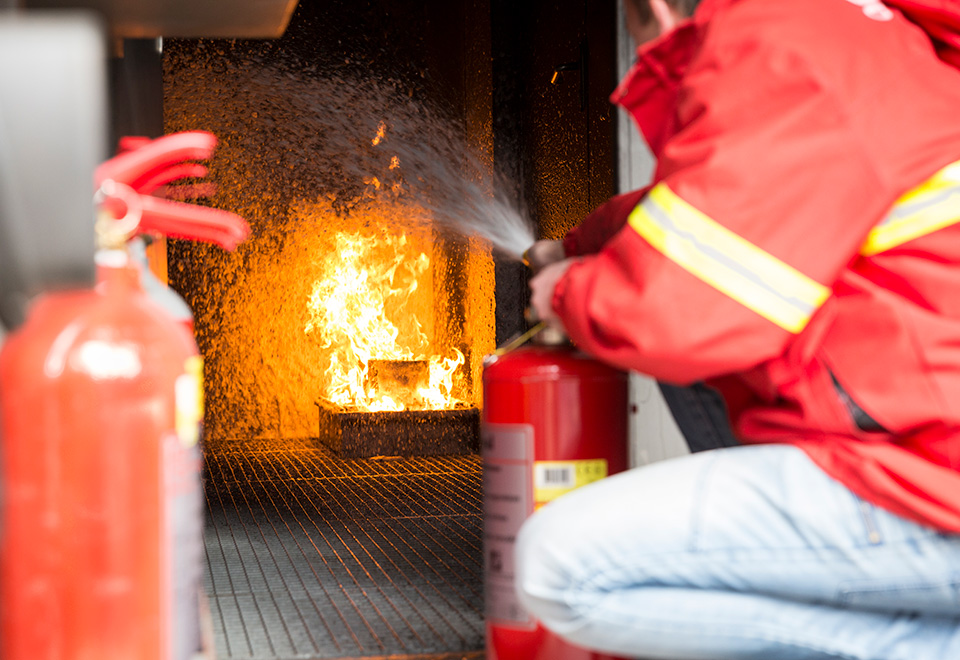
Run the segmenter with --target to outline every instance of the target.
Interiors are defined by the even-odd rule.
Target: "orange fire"
[[[386,123],[382,121],[379,122],[376,135],[372,141],[372,145],[375,146],[379,145],[386,137]]]
[[[304,332],[319,334],[320,345],[329,361],[321,396],[330,403],[343,409],[372,412],[414,409],[440,410],[453,408],[464,403],[453,396],[453,375],[465,361],[464,355],[454,347],[452,357],[432,353],[422,308],[416,301],[431,292],[418,291],[422,282],[430,279],[430,259],[424,251],[417,249],[405,233],[396,234],[381,229],[338,233],[334,236],[335,250],[320,266],[321,270],[313,285],[308,305],[309,318]]]

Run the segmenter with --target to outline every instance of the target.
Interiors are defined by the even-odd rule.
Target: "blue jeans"
[[[960,536],[938,533],[862,501],[815,466],[802,451],[787,445],[728,447],[634,469],[584,487],[549,504],[524,523],[518,542],[518,585],[521,601],[546,627],[581,646],[624,656],[677,660],[841,658],[861,660],[960,660]]]

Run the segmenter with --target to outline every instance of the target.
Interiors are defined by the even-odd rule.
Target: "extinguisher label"
[[[588,460],[560,461],[536,461],[533,467],[535,508],[539,509],[543,505],[574,489],[605,478],[608,474],[608,465],[606,459],[592,459]]]
[[[198,356],[191,356],[184,362],[184,371],[175,381],[175,433],[164,438],[162,467],[164,476],[167,562],[167,595],[169,634],[169,659],[174,660],[187,660],[195,657],[201,647],[201,637],[199,625],[199,600],[202,581],[203,553],[203,495],[201,479],[202,463],[202,452],[199,444],[203,413],[202,359]]]
[[[482,430],[483,457],[485,606],[487,620],[503,622],[515,626],[533,629],[536,625],[534,619],[522,608],[516,595],[514,553],[517,535],[523,522],[533,511],[533,489],[530,476],[534,458],[534,431],[531,425],[484,423]]]
[[[178,377],[175,383],[176,431],[179,438],[184,447],[192,447],[199,442],[201,422],[203,415],[203,392],[202,379],[203,361],[199,356],[192,356],[185,361],[184,373]]]
[[[203,553],[203,495],[201,481],[202,457],[199,445],[185,446],[180,438],[171,433],[162,441],[163,461],[165,527],[166,595],[169,654],[170,660],[190,660],[202,646],[199,623],[199,592],[202,583]]]

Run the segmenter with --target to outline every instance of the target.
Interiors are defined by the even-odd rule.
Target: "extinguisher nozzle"
[[[529,253],[529,248],[522,253],[521,258],[524,265],[529,268],[532,268]]]

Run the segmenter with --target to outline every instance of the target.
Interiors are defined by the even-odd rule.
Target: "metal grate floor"
[[[484,635],[482,592],[481,465],[478,455],[400,459],[335,459],[312,440],[256,440],[207,443],[205,484],[207,504],[205,589],[209,599],[217,659],[269,660],[406,657],[482,658]]]

